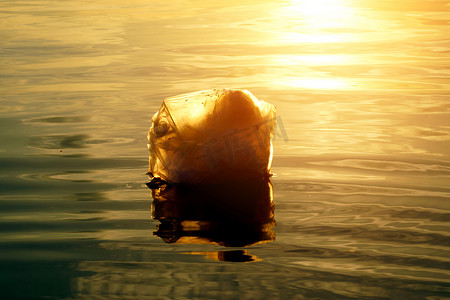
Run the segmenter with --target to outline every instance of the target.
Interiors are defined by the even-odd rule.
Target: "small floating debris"
[[[272,160],[273,150],[271,140],[275,126],[276,110],[272,104],[259,100],[247,90],[233,89],[222,89],[195,92],[171,97],[164,100],[160,109],[153,117],[148,136],[150,156],[149,161],[149,173],[153,177],[172,183],[189,183],[194,184],[203,183],[260,179],[269,177]]]

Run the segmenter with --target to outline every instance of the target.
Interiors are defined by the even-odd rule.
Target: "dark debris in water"
[[[149,183],[148,181],[146,184],[149,189],[158,189],[164,186],[170,186],[170,183],[167,182],[163,180],[159,177],[154,177],[152,173],[148,171],[147,175],[149,175],[151,179]]]

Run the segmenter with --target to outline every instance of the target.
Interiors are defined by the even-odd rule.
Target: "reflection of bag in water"
[[[238,185],[224,184],[193,185],[181,184],[168,186],[164,185],[157,189],[152,190],[153,201],[152,206],[152,217],[162,222],[154,234],[160,237],[167,243],[209,243],[227,246],[242,247],[257,243],[271,241],[276,238],[272,229],[275,225],[274,212],[274,205],[272,201],[272,185],[267,179],[262,181],[242,182]]]
[[[269,174],[272,158],[272,147],[271,140],[275,124],[276,113],[273,105],[259,100],[246,90],[236,90],[226,89],[196,92],[177,96],[165,99],[160,109],[152,118],[152,125],[148,135],[150,155],[149,166],[149,171],[153,176],[160,177],[164,180],[171,182],[195,183],[243,178],[264,178]]]

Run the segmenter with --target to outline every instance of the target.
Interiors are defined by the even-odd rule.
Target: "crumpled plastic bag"
[[[159,111],[153,116],[148,138],[150,155],[149,162],[149,175],[173,183],[201,183],[242,180],[268,177],[272,161],[273,149],[271,141],[275,125],[276,113],[275,105],[259,100],[247,90],[232,89],[202,91],[179,95],[165,99]]]

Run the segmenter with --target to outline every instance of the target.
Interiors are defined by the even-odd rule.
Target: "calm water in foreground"
[[[5,299],[437,299],[450,299],[450,74],[449,1],[383,0],[226,1],[164,1],[154,0],[74,1],[38,1],[1,1],[0,6],[0,298]],[[226,87],[246,88],[259,98],[277,105],[279,119],[274,144],[273,202],[270,183],[257,187],[245,185],[204,192],[207,199],[219,195],[230,200],[231,209],[199,208],[205,201],[193,190],[178,193],[199,202],[196,208],[181,200],[153,202],[151,191],[145,186],[148,154],[146,136],[151,117],[165,97],[198,90]],[[219,223],[215,228],[206,221],[212,213]],[[161,191],[154,198],[175,196]]]

